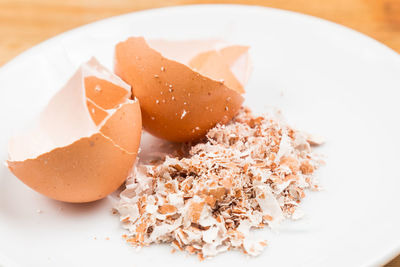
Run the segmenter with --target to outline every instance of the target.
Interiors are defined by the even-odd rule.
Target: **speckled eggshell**
[[[195,70],[196,66],[203,69],[206,74],[209,68],[201,63],[205,60],[198,58],[191,64],[184,64],[167,58],[149,46],[147,42],[142,37],[132,37],[116,45],[115,53],[115,73],[132,86],[133,95],[139,99],[142,113],[143,126],[147,131],[156,136],[170,141],[181,142],[195,140],[204,136],[208,130],[218,123],[225,123],[231,120],[238,111],[244,100],[241,89],[227,87],[228,83],[237,85],[237,81],[227,83],[222,79],[218,80],[210,75],[204,75]],[[220,61],[221,65],[218,72],[227,73],[232,76],[228,67],[229,62]],[[235,57],[240,57],[238,53],[231,53]],[[243,53],[242,49],[238,52]]]

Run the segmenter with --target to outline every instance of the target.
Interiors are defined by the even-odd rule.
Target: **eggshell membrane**
[[[195,140],[204,136],[208,130],[218,123],[226,123],[236,114],[244,100],[239,91],[230,88],[222,81],[202,75],[193,69],[196,65],[189,66],[167,58],[149,46],[142,37],[132,37],[116,45],[115,54],[115,73],[132,86],[133,95],[139,99],[141,107],[143,124],[144,128],[153,135],[175,142],[181,142]],[[226,68],[223,72],[228,73],[228,63],[213,61],[222,68]],[[207,66],[202,69],[207,72]],[[235,56],[240,57],[241,53]]]
[[[55,147],[32,158],[32,152],[26,153],[27,160],[19,160],[23,154],[18,155],[18,150],[24,149],[17,145],[18,141],[27,142],[23,136],[12,141],[10,145],[8,167],[21,181],[36,191],[54,199],[69,202],[88,202],[100,199],[114,191],[123,183],[130,172],[135,161],[139,146],[141,133],[141,117],[139,101],[130,100],[130,87],[121,80],[103,68],[96,60],[93,59],[81,67],[62,90],[51,100],[48,106],[42,114],[41,118],[51,119],[46,125],[51,123],[57,117],[45,117],[46,113],[53,111],[48,107],[57,107],[56,102],[61,101],[60,95],[71,101],[71,105],[79,110],[79,114],[70,116],[75,117],[89,117],[86,123],[90,125],[80,133],[82,136],[73,142],[67,145]],[[42,132],[36,129],[32,134],[47,135],[46,131]],[[87,93],[96,87],[96,94]],[[58,145],[65,141],[60,137]],[[82,91],[83,99],[79,95],[78,90]],[[57,110],[75,112],[70,109]],[[107,116],[101,121],[97,118]],[[68,125],[72,128],[77,125]],[[92,108],[95,112],[89,112]],[[77,102],[81,104],[81,109]],[[69,106],[64,103],[66,108]]]

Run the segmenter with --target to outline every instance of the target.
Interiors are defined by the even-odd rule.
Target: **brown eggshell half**
[[[123,183],[130,172],[135,161],[139,146],[141,133],[141,115],[139,101],[131,100],[130,86],[126,84],[99,64],[96,60],[92,59],[81,67],[62,90],[55,95],[41,115],[39,125],[29,133],[12,139],[9,148],[9,159],[7,163],[9,168],[20,180],[33,189],[42,194],[57,200],[69,202],[89,202],[103,198],[115,190]],[[64,118],[63,122],[59,123],[58,118]],[[60,129],[51,128],[52,124]],[[42,142],[33,142],[40,139]]]
[[[202,137],[213,127],[218,123],[227,123],[236,114],[244,100],[240,93],[244,93],[243,86],[232,72],[231,67],[247,52],[248,47],[237,49],[233,46],[229,53],[220,54],[220,50],[202,50],[203,45],[197,46],[189,46],[185,48],[195,47],[199,53],[182,52],[180,56],[176,50],[167,52],[168,48],[174,47],[170,42],[164,47],[163,54],[174,55],[183,62],[180,62],[167,58],[154,49],[141,37],[132,37],[123,42],[117,44],[115,52],[115,73],[132,86],[133,95],[139,99],[141,106],[143,125],[146,130],[155,136],[172,141],[181,142],[195,140]],[[159,40],[155,46],[161,49],[162,44]],[[179,48],[183,51],[184,46],[180,44]],[[246,72],[248,65],[243,66]]]

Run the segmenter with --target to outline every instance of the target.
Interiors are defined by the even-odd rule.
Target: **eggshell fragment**
[[[218,123],[227,123],[236,114],[244,100],[241,94],[244,92],[243,86],[247,80],[250,67],[249,60],[247,53],[248,47],[238,46],[227,46],[216,49],[217,41],[212,41],[208,43],[204,41],[196,42],[166,42],[164,46],[162,41],[146,42],[142,37],[132,37],[123,42],[117,44],[115,52],[115,73],[132,86],[133,95],[140,100],[143,124],[144,128],[153,135],[172,141],[181,142],[199,139],[205,135],[207,131]],[[241,75],[237,75],[238,69],[241,69]],[[162,54],[154,49],[155,46]]]
[[[88,202],[100,199],[117,189],[126,179],[135,161],[139,146],[141,133],[141,115],[139,102],[131,99],[130,86],[100,65],[97,60],[93,59],[84,64],[80,68],[64,87],[51,100],[40,116],[38,125],[31,131],[19,136],[15,137],[10,141],[8,167],[20,180],[36,191],[54,199],[69,202]]]

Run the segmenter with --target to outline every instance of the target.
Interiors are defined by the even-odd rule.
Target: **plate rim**
[[[310,20],[314,21],[314,23],[321,23],[340,31],[355,35],[359,38],[363,39],[376,47],[375,49],[379,49],[383,52],[389,55],[400,63],[400,53],[383,43],[377,40],[372,37],[358,31],[347,26],[315,16],[278,8],[256,5],[234,4],[193,4],[189,5],[178,5],[147,9],[112,16],[82,25],[60,33],[41,42],[31,47],[17,55],[0,67],[0,74],[11,68],[25,58],[35,54],[68,35],[72,35],[91,27],[98,27],[102,24],[107,24],[109,21],[122,20],[126,17],[139,15],[140,16],[149,16],[162,12],[167,12],[174,9],[191,9],[226,8],[233,9],[264,10],[272,12],[280,13],[285,16],[293,16],[299,19]],[[373,265],[385,265],[398,256],[400,256],[400,240],[394,245],[388,246],[388,249],[384,249],[385,253],[377,253],[371,261],[366,263]],[[0,252],[0,259],[4,261],[5,266],[20,266],[2,252]]]

